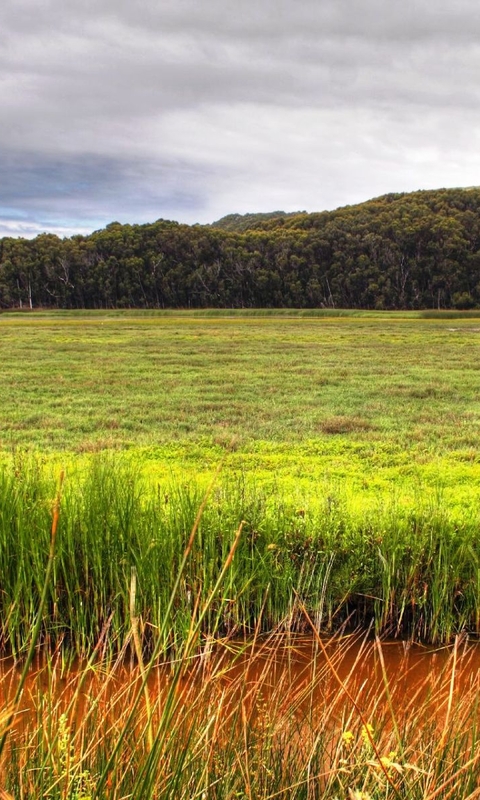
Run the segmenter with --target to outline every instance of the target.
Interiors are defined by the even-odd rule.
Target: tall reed
[[[88,659],[76,664],[65,644],[65,601],[65,568],[74,569],[68,553],[79,509],[87,510],[86,496],[66,482],[60,516],[58,494],[46,542],[39,525],[52,508],[42,492],[48,485],[36,470],[11,476],[1,489],[12,511],[18,502],[19,520],[28,497],[32,527],[45,547],[42,585],[40,570],[41,548],[20,542],[40,569],[31,584],[41,593],[29,634],[21,643],[27,655],[22,676],[13,660],[0,673],[0,691],[5,702],[14,697],[13,711],[0,717],[0,793],[9,800],[42,797],[58,800],[183,799],[284,798],[369,800],[475,798],[480,778],[480,743],[478,731],[478,680],[468,661],[474,655],[459,636],[443,667],[418,680],[409,666],[409,648],[393,675],[386,669],[382,641],[346,635],[325,644],[306,605],[313,602],[317,563],[296,532],[294,555],[302,554],[302,564],[290,559],[299,588],[291,585],[290,613],[268,636],[261,636],[262,627],[271,626],[270,593],[266,592],[251,619],[256,621],[252,639],[234,639],[235,625],[227,626],[233,598],[243,604],[258,576],[254,569],[262,535],[280,531],[277,540],[264,542],[263,554],[277,554],[294,518],[284,513],[271,528],[261,522],[272,520],[266,499],[242,495],[238,506],[226,505],[233,521],[239,508],[250,512],[250,522],[218,529],[218,518],[224,495],[197,500],[187,515],[189,494],[182,492],[174,507],[192,526],[182,528],[181,549],[173,536],[176,571],[170,575],[170,595],[163,595],[163,615],[155,626],[144,605],[140,615],[136,603],[149,570],[139,557],[135,563],[135,581],[123,586],[126,620],[111,603],[100,631],[82,630],[82,638],[69,640],[85,646],[97,639]],[[145,534],[145,521],[162,520],[166,514],[152,515],[157,507],[130,475],[117,475],[101,464],[82,482],[104,492],[97,507],[115,527],[102,533],[113,553],[119,555],[113,532],[139,548],[143,537],[134,538],[134,524]],[[331,619],[329,588],[336,576],[331,556],[317,586],[320,605],[313,605],[320,621]],[[26,673],[41,628],[49,646],[37,651],[37,673]],[[293,632],[302,622],[312,630],[307,657],[302,660],[302,640]],[[90,563],[111,581],[113,575],[101,549]],[[217,560],[207,579],[203,555],[211,549]],[[381,671],[361,672],[366,658],[377,659]],[[176,616],[185,600],[190,604],[185,611],[181,629]],[[147,539],[141,554],[147,560],[155,550]],[[174,515],[161,533],[177,533]],[[339,534],[339,510],[329,523]],[[77,569],[89,552],[78,548]],[[438,530],[437,522],[428,529],[431,539]],[[96,537],[85,528],[92,548]],[[30,600],[33,609],[37,594],[32,590]],[[50,614],[43,614],[49,597]],[[9,529],[2,516],[2,531]]]
[[[264,632],[280,626],[299,631],[307,627],[297,596],[320,630],[332,633],[344,625],[374,627],[378,634],[400,635],[431,642],[449,642],[461,631],[479,634],[480,585],[478,519],[475,509],[451,510],[440,498],[360,510],[351,508],[341,496],[320,496],[301,507],[290,498],[256,488],[241,477],[219,479],[203,512],[187,565],[180,571],[185,549],[205,491],[199,485],[159,485],[142,478],[116,457],[94,459],[84,473],[67,474],[64,485],[56,553],[42,616],[40,640],[53,646],[63,643],[81,656],[91,652],[109,621],[105,647],[121,648],[131,632],[131,575],[136,574],[135,614],[145,656],[157,646],[174,656],[188,636],[196,610],[210,598],[197,641],[230,634],[249,634],[258,628]],[[0,470],[0,648],[21,657],[25,650],[39,607],[49,549],[50,516],[56,477],[48,473],[38,460],[28,458]],[[243,519],[243,532],[234,562],[211,596],[230,549],[230,536]]]

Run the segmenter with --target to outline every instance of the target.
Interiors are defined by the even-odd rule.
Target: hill
[[[295,212],[273,211],[275,212],[259,213],[233,214],[227,215],[212,223],[210,227],[222,230],[234,232],[243,232],[261,227],[263,223],[296,216],[301,213],[306,212]]]
[[[146,225],[123,225],[115,222],[89,236],[78,236],[62,240],[46,233],[30,241],[6,238],[0,240],[0,307],[116,308],[121,307],[162,308],[241,307],[331,307],[377,309],[480,308],[480,189],[475,187],[388,195],[328,212],[287,214],[279,211],[268,214],[230,215],[209,226],[190,226],[162,220]]]

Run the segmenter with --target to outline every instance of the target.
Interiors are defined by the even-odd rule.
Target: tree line
[[[62,239],[47,232],[32,239],[0,238],[0,308],[145,308],[264,307],[389,309],[480,308],[480,189],[471,188],[388,195],[357,205],[320,213],[231,215],[211,225],[186,225],[163,220],[143,225],[112,223],[90,235]]]

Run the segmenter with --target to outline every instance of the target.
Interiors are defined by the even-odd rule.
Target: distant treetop
[[[235,232],[242,232],[259,227],[262,223],[274,220],[282,220],[286,218],[296,216],[304,212],[299,211],[295,212],[273,211],[274,212],[240,214],[236,213],[229,214],[214,222],[209,226],[217,229]]]

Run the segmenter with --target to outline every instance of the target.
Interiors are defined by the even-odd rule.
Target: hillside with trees
[[[62,239],[47,233],[30,240],[9,238],[0,239],[0,308],[121,308],[286,307],[307,308],[324,307],[378,309],[480,308],[480,188],[423,191],[407,194],[391,194],[360,204],[322,213],[231,215],[211,225],[185,225],[161,219],[149,225],[122,225],[116,221],[89,235]]]
[[[218,220],[210,225],[210,227],[226,231],[243,232],[261,227],[263,222],[270,221],[274,221],[281,218],[293,217],[306,212],[295,212],[287,213],[283,211],[274,211],[276,212],[237,214],[230,214]]]

